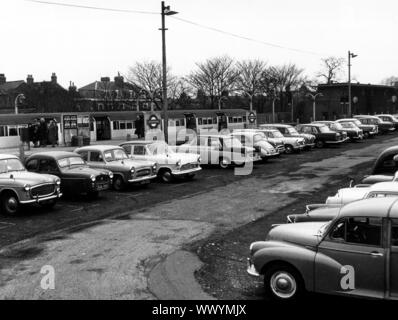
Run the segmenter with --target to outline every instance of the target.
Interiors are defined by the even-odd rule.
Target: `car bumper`
[[[337,140],[339,141],[333,140],[328,140],[324,142],[327,144],[338,144],[342,143],[346,141],[346,139],[341,139],[343,140]]]
[[[308,143],[306,144],[302,147],[309,148],[314,148],[315,147],[315,143]]]
[[[260,274],[256,269],[250,258],[247,258],[247,273],[251,276],[255,277],[259,277],[260,275]]]
[[[30,204],[39,203],[43,202],[60,198],[62,195],[62,193],[57,193],[59,194],[53,194],[53,195],[40,198],[33,199],[27,200],[23,200],[19,202],[22,204]]]
[[[191,174],[199,171],[202,170],[201,167],[196,167],[198,168],[194,168],[180,171],[181,170],[174,170],[170,173],[175,176],[179,176]]]
[[[148,181],[148,182],[153,179],[157,178],[157,175],[153,175],[149,176],[145,176],[137,178],[131,179],[128,180],[129,183],[140,183]]]
[[[270,153],[261,155],[261,158],[267,158],[265,159],[277,157],[283,152],[273,152],[275,153]],[[254,161],[256,161],[255,159]]]

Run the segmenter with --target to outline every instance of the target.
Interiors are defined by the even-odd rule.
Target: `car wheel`
[[[51,201],[47,201],[43,203],[40,203],[40,206],[48,210],[52,209],[56,204],[58,202],[55,200],[49,200]]]
[[[294,151],[293,146],[289,145],[285,145],[285,153],[288,154],[292,154]]]
[[[126,186],[126,185],[122,177],[120,176],[115,176],[113,180],[113,186],[114,190],[119,191],[124,190]]]
[[[274,265],[265,272],[264,279],[264,287],[267,295],[270,299],[284,301],[297,300],[304,292],[304,285],[301,277],[297,271],[294,268],[287,265]]]
[[[172,182],[173,178],[173,176],[170,170],[162,170],[159,174],[160,178],[162,181],[163,182],[168,183]]]
[[[7,215],[14,215],[18,213],[20,205],[17,197],[14,193],[10,192],[6,192],[1,198],[0,201],[0,205],[1,209],[0,211]]]
[[[219,166],[223,169],[227,169],[229,166],[228,161],[226,159],[222,158],[220,158],[219,161]]]
[[[369,137],[369,133],[368,132],[364,132],[363,136],[364,136],[365,139],[368,139]]]
[[[317,140],[316,143],[315,142],[317,148],[321,148],[324,147],[324,142],[319,140]]]

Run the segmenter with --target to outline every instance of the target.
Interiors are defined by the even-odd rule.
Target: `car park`
[[[279,140],[283,143],[284,147],[285,153],[290,154],[294,152],[301,152],[305,147],[305,139],[301,137],[289,137],[282,135],[282,134],[279,130],[275,129],[261,129],[261,128],[257,130],[263,133],[264,133],[268,140],[269,141]]]
[[[383,121],[387,122],[391,122],[393,125],[396,131],[398,128],[398,118],[396,116],[389,114],[376,114],[375,116],[379,118]]]
[[[357,115],[353,118],[359,119],[362,124],[367,125],[376,125],[379,133],[387,133],[391,132],[395,130],[394,124],[390,121],[386,121],[380,117],[368,115]]]
[[[120,146],[104,145],[96,145],[94,146],[87,146],[76,149],[75,152],[82,156],[82,158],[86,161],[90,168],[101,169],[107,169],[113,173],[113,183],[112,185],[115,190],[123,190],[130,184],[144,184],[148,183],[153,179],[157,177],[157,169],[155,161],[147,161],[143,159],[137,161],[129,158],[124,149]]]
[[[39,174],[28,172],[18,157],[14,155],[4,154],[0,154],[0,213],[8,215],[12,215],[17,213],[22,205],[27,205],[38,204],[46,208],[52,208],[62,195],[60,188],[61,181],[58,177],[48,174]]]
[[[201,155],[201,163],[209,165],[218,165],[222,168],[225,169],[232,165],[243,165],[246,163],[262,160],[258,152],[252,147],[245,147],[240,141],[240,140],[230,135],[214,134],[216,135],[199,135],[190,141],[177,147],[178,152],[182,152],[195,153]]]
[[[347,133],[347,137],[348,137],[350,141],[355,141],[364,139],[363,130],[361,129],[356,125],[352,122],[340,122],[342,123],[336,122],[339,123],[342,127]]]
[[[138,140],[132,141],[125,142],[120,145],[126,152],[133,161],[140,161],[144,160],[149,161],[156,162],[157,166],[157,175],[163,182],[170,182],[176,178],[192,179],[197,172],[201,170],[200,163],[200,157],[196,154],[175,152],[168,144],[163,141],[141,141]]]
[[[258,241],[251,244],[247,270],[248,274],[257,277],[264,275],[264,286],[266,295],[277,300],[294,300],[306,292],[313,292],[346,296],[398,300],[398,198],[375,198],[352,202],[342,207],[337,217],[329,222],[305,222],[298,224],[286,224],[274,226],[269,232],[265,241]]]
[[[26,161],[26,167],[28,171],[38,173],[55,175],[61,179],[61,191],[66,194],[72,195],[77,194],[85,194],[92,198],[97,197],[100,191],[108,190],[112,182],[113,174],[111,171],[104,169],[94,169],[89,167],[79,154],[73,152],[61,151],[49,151],[47,152],[43,152],[35,153],[28,157]]]
[[[377,135],[378,131],[378,129],[377,125],[371,124],[363,124],[359,119],[353,118],[343,118],[345,119],[340,119],[336,121],[340,123],[349,122],[354,123],[357,127],[363,131],[364,138],[368,138]]]
[[[386,149],[382,152],[380,154],[377,158],[375,162],[369,175],[364,176],[361,183],[366,184],[373,184],[379,182],[386,182],[394,180],[394,176],[398,169],[398,146],[394,146]]]
[[[285,150],[282,141],[273,141],[274,145],[267,139],[264,133],[253,130],[243,130],[239,130],[235,131],[230,135],[240,140],[243,145],[248,147],[252,147],[256,149],[263,161],[265,161],[271,158],[278,157]],[[277,147],[280,146],[280,148]]]
[[[304,138],[305,142],[305,146],[304,148],[308,150],[313,148],[315,145],[314,140],[315,142],[315,136],[311,134],[301,133],[298,132],[293,126],[286,124],[263,124],[258,127],[261,129],[274,129],[279,130],[282,134],[283,136],[287,137],[291,137]]]
[[[340,133],[330,130],[329,127],[323,124],[316,124],[300,124],[296,126],[297,132],[302,133],[311,134],[315,136],[315,143],[316,147],[321,148],[329,144],[339,144],[345,141]]]
[[[347,132],[341,124],[342,123],[340,123],[333,121],[315,121],[311,123],[318,124],[323,124],[327,126],[332,131],[337,132],[341,134],[343,140],[347,140],[348,135]]]

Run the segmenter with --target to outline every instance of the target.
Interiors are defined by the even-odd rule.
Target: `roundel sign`
[[[150,115],[147,121],[148,126],[152,129],[156,129],[160,125],[160,121],[158,117],[154,114]]]
[[[254,112],[250,112],[248,116],[248,119],[250,123],[254,123],[256,120],[256,114]]]

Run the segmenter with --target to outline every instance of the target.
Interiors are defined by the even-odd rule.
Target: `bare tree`
[[[162,65],[160,62],[152,61],[147,61],[145,62],[137,62],[134,66],[129,68],[127,80],[135,85],[145,92],[146,96],[151,102],[151,109],[152,111],[155,104],[157,108],[160,109],[159,102],[162,102],[162,87],[163,89],[162,80]],[[167,80],[167,85],[168,89],[174,86],[175,80],[176,82],[176,77],[172,75],[168,67],[166,72]]]
[[[250,110],[254,109],[253,108],[253,98],[254,96],[263,92],[263,78],[264,72],[266,68],[266,62],[259,60],[247,60],[240,62],[238,62],[236,68],[237,68],[238,76],[237,74],[235,89],[241,92],[249,97]]]
[[[234,65],[235,64],[233,59],[227,56],[223,56],[210,59],[203,63],[196,63],[197,70],[193,71],[187,78],[191,85],[199,91],[203,92],[210,97],[212,109],[215,105],[215,101],[217,101],[219,110],[221,107],[222,98],[226,96],[231,91],[235,89],[235,85],[238,74]]]
[[[319,73],[318,71],[317,77],[322,78],[324,78],[326,84],[330,84],[334,81],[338,80],[344,64],[345,63],[345,59],[332,56],[327,58],[322,59],[322,69]]]
[[[386,85],[394,85],[394,83],[398,82],[398,77],[396,76],[391,76],[386,78],[381,81],[381,84]]]

